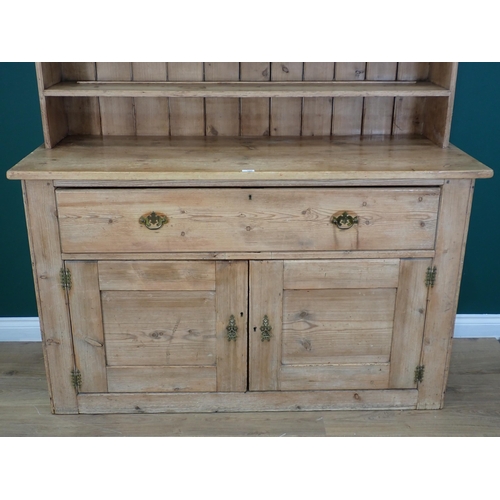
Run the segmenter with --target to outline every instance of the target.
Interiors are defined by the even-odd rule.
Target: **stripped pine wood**
[[[367,188],[362,190],[345,188],[318,188],[297,190],[289,188],[259,190],[245,189],[214,189],[201,189],[127,189],[102,190],[82,189],[58,190],[57,197],[62,249],[65,253],[199,251],[265,251],[352,250],[402,249],[431,250],[434,243],[439,195],[439,188]],[[169,222],[159,230],[151,231],[139,223],[139,218],[153,206],[158,213],[168,214]],[[347,230],[338,229],[331,223],[332,214],[340,215],[345,211],[358,217],[359,223]]]
[[[206,122],[206,135],[238,136],[240,131],[240,106],[239,99],[231,98],[210,98],[205,98]],[[235,62],[226,63],[218,62],[204,62],[205,74],[205,81],[239,81],[239,63]]]
[[[97,262],[72,262],[66,264],[66,269],[71,272],[73,285],[68,293],[75,362],[77,369],[83,374],[81,386],[78,392],[107,392],[106,366],[103,328],[102,323],[102,315],[99,288]]]
[[[102,135],[135,135],[136,131],[135,124],[135,120],[134,101],[132,97],[99,97]],[[97,79],[104,81],[108,80],[115,81],[115,80],[128,81],[132,80],[132,67],[131,63],[112,63],[96,62],[96,69]]]
[[[322,364],[380,363],[389,361],[393,328],[393,321],[396,293],[395,289],[375,289],[285,290],[283,297],[283,331],[281,368],[288,366],[287,377],[291,377],[295,366],[301,374],[302,364],[312,368],[308,375],[302,379],[304,385],[293,389],[289,385],[290,390],[308,389],[307,385],[316,369],[322,374]],[[296,384],[301,379],[302,375],[297,375]],[[356,373],[363,371],[361,366],[356,369]],[[325,386],[321,389],[337,388]],[[341,383],[341,377],[336,383]]]
[[[429,62],[399,62],[397,72],[397,80],[404,81],[423,81],[427,80],[429,74],[430,66]]]
[[[312,98],[304,97],[303,102],[302,130],[300,135],[307,136],[315,136],[319,135],[326,136],[330,136],[332,127],[332,113],[333,99],[330,97],[320,97]],[[332,81],[334,76],[334,63],[306,63],[304,65],[304,80],[323,81]]]
[[[417,385],[414,380],[415,370],[419,364],[421,351],[427,301],[427,290],[423,278],[426,274],[426,270],[431,265],[432,259],[401,259],[400,264],[400,279],[397,294],[394,321],[394,331],[392,343],[389,388],[413,388]]]
[[[240,124],[242,136],[270,136],[270,102],[269,98],[245,98],[240,100],[241,111],[240,112]],[[240,79],[242,82],[253,81],[269,81],[271,71],[269,62],[265,62],[261,63],[257,62],[240,62]]]
[[[68,135],[101,135],[101,127],[99,101],[98,97],[73,97],[64,99],[65,108],[68,124]],[[77,80],[95,81],[97,76],[96,73],[96,63],[90,62],[86,63],[62,63],[62,76],[64,80],[79,81]]]
[[[106,342],[106,358],[109,366],[148,366],[152,365],[171,366],[175,365],[200,366],[216,365],[215,291],[180,291],[105,291],[101,293],[102,301],[103,323]]]
[[[248,263],[244,261],[217,261],[216,266],[216,323],[217,369],[217,391],[232,392],[244,392],[247,388],[247,361],[248,355],[247,340],[248,318],[247,314],[248,300]],[[236,337],[233,341],[228,338],[231,316],[235,317],[234,322],[237,328]]]
[[[192,395],[179,393],[175,394],[79,394],[78,399],[80,413],[100,414],[105,413],[147,413],[170,412],[202,412],[281,411],[317,411],[326,410],[407,409],[415,409],[417,390],[358,390],[354,391],[342,390],[334,391],[297,391],[233,393],[198,393],[194,399]]]
[[[273,391],[280,390],[279,375],[281,355],[282,331],[283,261],[262,261],[258,262],[252,261],[250,265],[249,355],[249,391]],[[264,321],[266,315],[271,327],[269,340],[262,340]]]
[[[399,259],[383,259],[363,260],[358,257],[355,261],[347,262],[343,259],[335,260],[287,260],[284,264],[284,288],[289,289],[305,289],[370,288],[397,288],[399,276]]]
[[[458,300],[459,284],[462,270],[468,224],[472,199],[473,181],[465,179],[446,182],[443,187],[442,200],[440,205],[439,222],[439,229],[436,239],[436,254],[433,263],[439,273],[436,278],[435,284],[429,291],[422,352],[420,364],[425,366],[424,381],[418,384],[419,397],[418,398],[418,409],[437,409],[443,406],[446,383],[448,374],[450,343],[453,335],[455,316]]]
[[[77,413],[76,393],[71,382],[71,374],[75,366],[74,362],[70,320],[66,304],[66,292],[61,285],[60,273],[64,266],[60,253],[59,236],[53,187],[50,181],[30,181],[23,183],[23,192],[36,294],[47,374],[52,411],[59,413]]]
[[[364,97],[335,97],[333,105],[332,126],[332,134],[340,136],[353,135],[360,135],[362,128],[363,111]],[[335,66],[335,78],[337,81],[350,80],[365,80],[366,63],[342,63],[338,62]]]
[[[133,260],[129,262],[111,261],[99,262],[99,286],[101,290],[215,290],[215,263],[190,261],[186,262],[154,262]]]
[[[270,128],[270,135],[275,136],[297,136],[301,135],[302,98],[286,97],[280,98],[271,98]],[[302,81],[303,77],[303,63],[292,62],[294,63],[273,62],[271,65],[271,81]]]
[[[204,99],[200,98],[173,98],[169,99],[170,120],[170,134],[173,136],[205,136],[205,122]],[[203,63],[190,63],[170,62],[166,64],[169,82],[188,81],[203,81]]]
[[[108,368],[108,381],[110,393],[172,392],[214,392],[216,389],[216,368],[213,366],[186,367],[182,366],[168,367],[158,366],[142,366],[138,367],[112,367]]]
[[[378,363],[374,364],[360,364],[305,366],[282,366],[280,373],[280,386],[283,391],[288,391],[309,390],[313,391],[320,390],[328,390],[343,389],[341,390],[385,389],[388,387],[389,369],[389,363]]]

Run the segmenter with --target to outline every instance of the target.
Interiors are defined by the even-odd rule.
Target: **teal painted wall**
[[[495,170],[497,175],[491,179],[477,181],[470,226],[459,305],[459,313],[480,314],[500,314],[500,228],[495,224],[500,223],[500,96],[497,89],[500,78],[500,63],[460,63],[459,68],[451,138],[451,142]],[[7,181],[4,173],[0,176],[0,317],[37,316],[21,192],[20,181]],[[0,63],[0,172],[5,172],[43,142],[34,63]]]

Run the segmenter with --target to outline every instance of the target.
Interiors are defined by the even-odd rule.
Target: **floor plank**
[[[318,437],[331,436],[500,436],[500,343],[493,339],[455,339],[444,409],[432,411],[354,411],[312,412],[269,412],[226,414],[98,415],[51,415],[40,343],[0,343],[0,436],[181,436],[214,436],[218,437],[255,436],[271,437],[286,436]]]

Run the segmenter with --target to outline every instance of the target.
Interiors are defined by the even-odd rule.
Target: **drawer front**
[[[434,245],[440,188],[351,188],[171,189],[138,189],[60,189],[56,192],[62,247],[62,252],[69,253],[135,252],[280,251],[377,250],[433,249]]]

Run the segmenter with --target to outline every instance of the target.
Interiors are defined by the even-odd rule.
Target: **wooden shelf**
[[[302,138],[184,137],[158,138],[146,137],[85,137],[69,136],[55,148],[50,150],[40,147],[8,172],[8,179],[42,179],[84,181],[157,181],[195,185],[235,183],[258,185],[284,185],[296,182],[325,184],[339,182],[350,183],[388,180],[402,182],[460,178],[485,178],[493,176],[491,170],[465,153],[453,147],[443,149],[423,138],[354,137],[350,138]]]
[[[374,81],[302,82],[96,82],[86,81],[84,82],[66,82],[58,83],[44,90],[43,94],[47,97],[201,97],[230,97],[234,98],[257,97],[395,97],[447,97],[451,94],[450,90],[429,82],[386,82]]]

